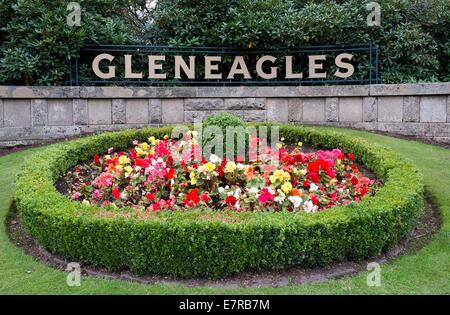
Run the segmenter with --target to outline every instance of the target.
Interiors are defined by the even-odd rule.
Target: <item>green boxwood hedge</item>
[[[142,140],[151,135],[160,137],[171,132],[170,127],[155,129],[128,130],[102,134],[49,146],[28,160],[16,180],[15,198],[21,221],[29,233],[45,248],[71,259],[114,270],[128,269],[139,274],[152,273],[184,277],[193,276],[211,278],[223,277],[245,270],[255,270],[265,268],[275,269],[298,265],[306,267],[321,266],[340,259],[361,259],[375,255],[395,244],[409,233],[416,223],[423,209],[423,189],[422,176],[416,167],[385,148],[323,128],[316,128],[282,125],[280,131],[286,142],[296,143],[300,141],[324,148],[338,147],[347,152],[354,152],[357,158],[379,177],[384,180],[384,186],[373,196],[364,198],[360,203],[341,207],[335,207],[317,214],[294,213],[228,213],[236,220],[220,220],[215,212],[202,209],[184,212],[161,212],[153,219],[124,218],[119,212],[115,215],[105,216],[99,213],[110,210],[74,202],[57,192],[54,183],[65,172],[77,163],[90,159],[95,153],[104,152],[111,146],[119,149],[128,147],[134,139]]]

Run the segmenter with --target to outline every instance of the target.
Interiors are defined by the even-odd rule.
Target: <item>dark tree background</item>
[[[0,0],[0,84],[61,85],[67,78],[67,64],[70,57],[76,55],[79,48],[88,43],[111,44],[137,43],[142,44],[224,46],[256,48],[295,47],[306,45],[337,44],[349,44],[373,42],[379,45],[381,50],[381,69],[384,80],[388,83],[450,80],[450,0],[380,0],[382,14],[380,27],[369,27],[365,21],[369,12],[366,8],[367,0],[158,0],[156,5],[146,6],[145,0],[78,0],[82,8],[82,23],[80,27],[69,27],[66,23],[68,1],[56,0],[51,1],[37,0]]]

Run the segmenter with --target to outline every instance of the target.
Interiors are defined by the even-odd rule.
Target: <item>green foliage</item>
[[[393,245],[406,235],[414,227],[423,207],[423,186],[422,177],[416,167],[400,158],[391,151],[357,138],[326,130],[283,125],[280,130],[287,143],[301,141],[325,148],[339,147],[348,152],[354,152],[362,163],[384,180],[384,186],[373,196],[364,198],[359,204],[333,208],[321,213],[310,215],[303,213],[225,213],[234,220],[222,220],[206,209],[200,209],[183,212],[161,212],[153,219],[137,219],[101,215],[111,210],[74,203],[56,191],[54,183],[60,175],[76,163],[91,158],[93,154],[103,152],[113,145],[117,149],[125,148],[134,139],[142,140],[151,135],[159,137],[170,133],[170,128],[131,130],[103,134],[50,146],[29,159],[23,167],[16,181],[15,197],[21,221],[33,237],[45,248],[70,258],[115,270],[128,268],[135,272],[165,274],[182,277],[197,276],[211,278],[223,277],[243,270],[267,268],[278,268],[300,265],[306,267],[325,265],[337,259],[360,259],[377,254]]]
[[[116,1],[110,0],[106,1],[92,0],[78,1],[82,9],[81,26],[72,27],[67,25],[67,1],[59,0],[50,1],[38,0],[29,0],[11,1],[0,4],[1,30],[0,36],[3,40],[1,47],[0,82],[7,82],[13,84],[42,85],[63,85],[68,76],[68,62],[71,57],[77,56],[79,50],[84,44],[100,43],[121,44],[130,42],[130,35],[120,13],[125,4],[129,0]]]
[[[371,0],[297,0],[293,1],[277,0],[159,0],[155,9],[143,17],[137,17],[136,10],[143,7],[145,0],[80,0],[82,11],[82,22],[80,27],[69,27],[66,23],[68,1],[20,0],[5,0],[0,2],[0,84],[62,85],[68,77],[68,59],[77,55],[79,48],[86,44],[124,44],[128,43],[174,45],[225,46],[247,48],[297,47],[306,45],[351,44],[372,42],[380,46],[381,73],[386,83],[429,81],[448,81],[450,77],[450,2],[446,0],[381,0],[381,27],[368,27],[366,21],[369,12],[365,7]]]
[[[157,9],[154,13],[154,23],[148,31],[148,37],[153,39],[155,44],[160,44],[249,47],[257,48],[296,47],[307,45],[350,44],[372,42],[380,46],[381,72],[386,83],[392,83],[426,81],[448,81],[449,76],[450,40],[450,2],[446,0],[390,0],[380,1],[381,9],[381,27],[369,27],[366,22],[369,12],[366,7],[370,0],[299,0],[295,1],[273,0],[247,0],[237,1],[227,0],[225,4],[215,1],[187,1],[159,0]]]
[[[225,112],[217,114],[211,115],[205,118],[202,123],[203,128],[206,128],[210,126],[215,126],[220,127],[224,135],[226,132],[226,128],[229,127],[236,127],[240,126],[244,127],[246,125],[245,124],[241,118],[234,114],[226,112]]]
[[[223,148],[225,151],[227,140],[227,127],[241,127],[245,128],[245,123],[241,118],[236,115],[226,112],[221,113],[208,116],[207,118],[203,120],[202,125],[204,131],[209,127],[219,128],[223,137]],[[215,138],[215,135],[211,135],[209,138],[206,134],[204,134],[202,140],[203,145]],[[233,133],[234,142],[239,141],[237,135]],[[237,146],[236,144],[235,149],[235,153],[237,153]]]

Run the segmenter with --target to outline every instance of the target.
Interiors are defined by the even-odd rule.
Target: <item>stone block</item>
[[[74,99],[73,102],[73,121],[75,125],[86,125],[89,123],[88,114],[88,103],[87,99]]]
[[[267,102],[267,121],[286,122],[288,121],[288,114],[289,100],[286,98],[269,98],[265,101]]]
[[[404,98],[403,117],[403,121],[406,122],[417,122],[419,121],[420,111],[420,98],[416,96],[405,96]]]
[[[3,101],[4,123],[4,127],[31,127],[31,101],[28,99],[7,99]]]
[[[1,98],[0,101],[0,128],[4,127],[3,126],[3,108],[4,110],[3,101]]]
[[[224,100],[224,109],[227,110],[264,110],[266,107],[265,100],[267,99],[263,98],[228,98]]]
[[[147,99],[127,99],[126,102],[126,124],[148,124],[149,120],[149,108]]]
[[[325,99],[325,120],[328,122],[335,122],[339,121],[339,106],[340,108],[339,102],[339,98],[335,97],[329,97]]]
[[[183,123],[184,121],[184,104],[183,99],[163,99],[162,102],[162,123],[173,124],[179,123]]]
[[[403,122],[403,97],[393,96],[389,96],[387,97],[378,97],[378,122]]]
[[[302,121],[303,111],[303,100],[300,98],[290,98],[289,101],[288,116],[288,120],[291,122],[298,122]]]
[[[66,99],[49,99],[48,102],[48,126],[68,126],[73,125],[73,107],[72,100]]]
[[[264,110],[243,110],[242,113],[243,119],[248,122],[262,122],[266,121],[266,111]]]
[[[149,99],[149,122],[153,124],[161,124],[162,122],[162,103],[161,99]]]
[[[184,100],[184,107],[186,111],[200,111],[204,110],[208,111],[215,110],[221,110],[225,109],[224,106],[224,100],[221,98],[188,98]]]
[[[346,122],[363,122],[363,98],[359,97],[343,97],[339,99],[339,121]]]
[[[406,84],[382,84],[370,85],[370,96],[403,96],[426,95],[437,95],[450,94],[450,84],[446,83],[428,83]]]
[[[450,94],[447,98],[447,122],[450,122]]]
[[[347,86],[343,85],[336,85],[334,86],[302,86],[298,87],[298,92],[299,96],[311,98],[316,97],[354,97],[358,96],[362,97],[365,96],[369,96],[369,86],[365,85],[351,85]],[[278,88],[273,90],[278,92]]]
[[[88,107],[89,125],[107,125],[112,123],[112,114],[111,116],[112,109],[111,100],[107,99],[88,99]]]
[[[45,126],[43,129],[43,139],[54,139],[69,138],[80,135],[81,131],[79,126]]]
[[[199,123],[209,116],[226,112],[233,114],[245,120],[246,120],[246,118],[244,112],[251,112],[249,111],[186,111],[184,114],[184,122],[189,123]],[[250,120],[254,118],[251,117],[256,114],[248,113],[248,114],[247,118]]]
[[[32,126],[43,126],[47,125],[48,121],[48,103],[47,99],[32,99],[31,102],[31,118]]]
[[[377,121],[378,113],[378,102],[377,98],[373,97],[364,97],[363,100],[363,121],[366,122],[375,122]]]
[[[126,111],[127,111],[125,99],[112,99],[112,123],[115,124],[124,124],[127,122]]]
[[[310,122],[323,122],[325,119],[325,99],[323,98],[307,98],[303,99],[303,121]]]
[[[422,96],[420,102],[420,122],[446,122],[447,118],[447,96]]]

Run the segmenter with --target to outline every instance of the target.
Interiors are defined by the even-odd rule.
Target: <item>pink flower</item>
[[[273,195],[269,190],[270,189],[266,187],[261,190],[261,194],[258,196],[258,200],[262,203],[264,204],[268,202],[272,202],[274,200],[274,196]]]
[[[81,193],[80,192],[76,192],[72,194],[71,199],[76,200],[80,198],[81,197]]]

